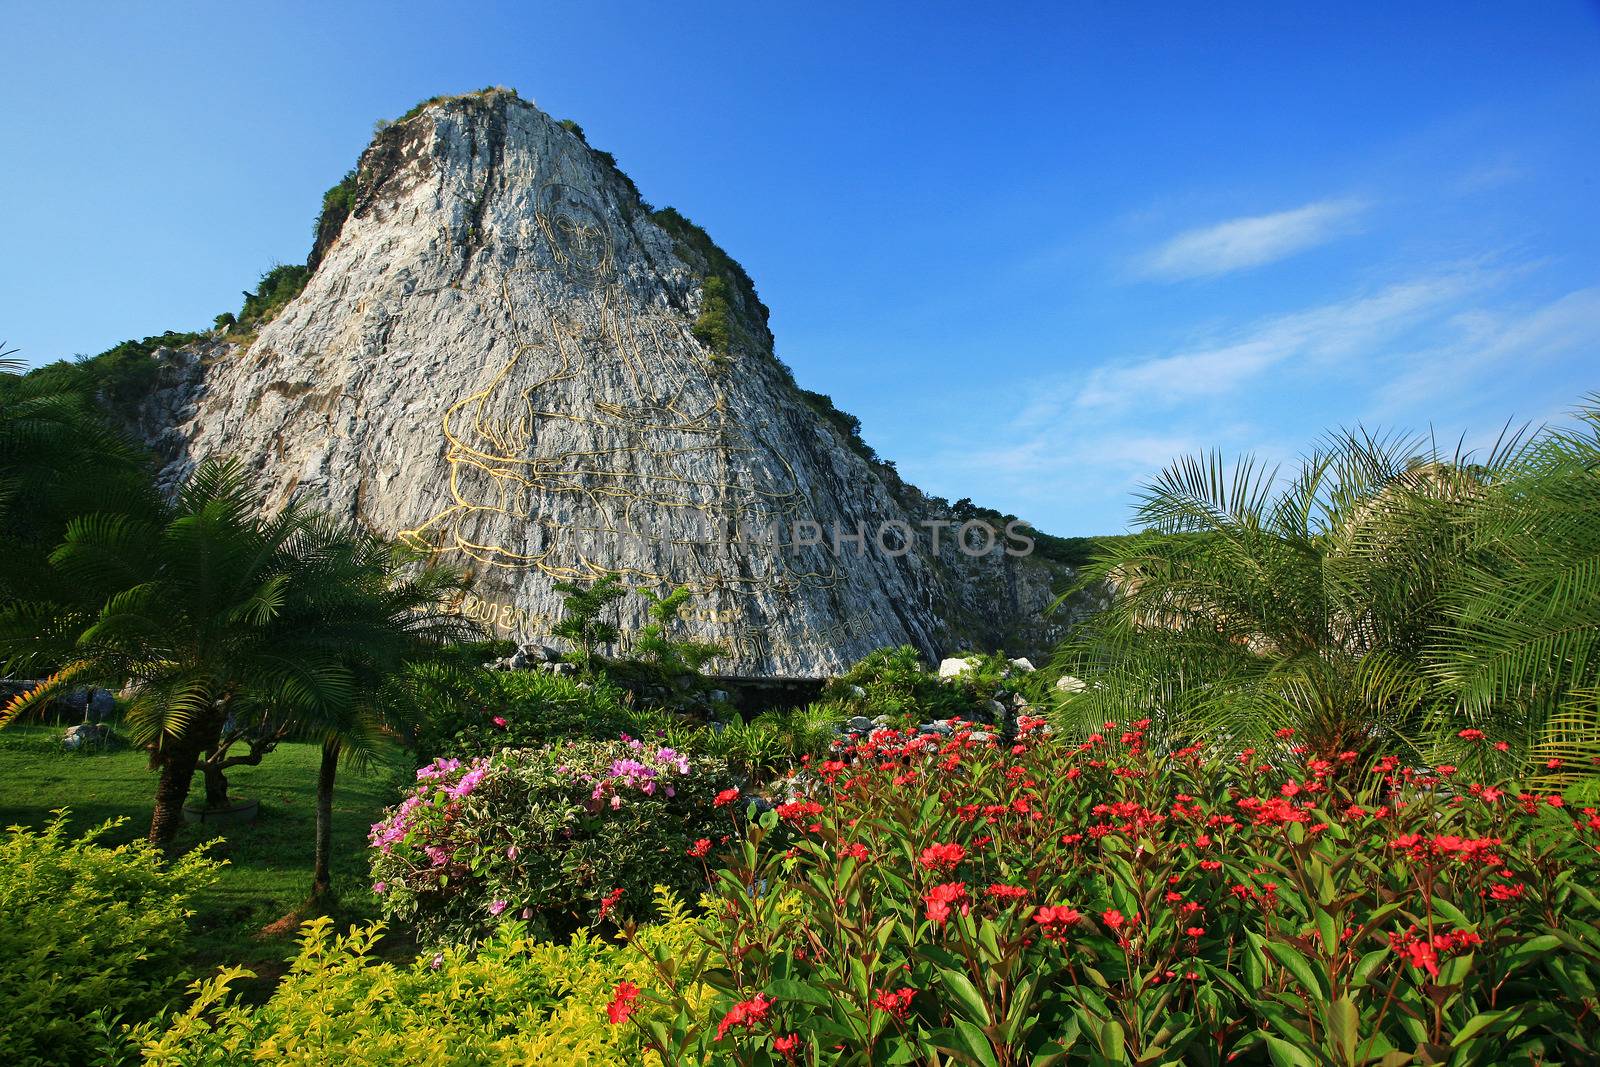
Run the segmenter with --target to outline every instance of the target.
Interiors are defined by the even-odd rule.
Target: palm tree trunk
[[[341,747],[337,739],[324,743],[317,784],[316,815],[312,900],[319,903],[331,900],[332,894],[330,869],[332,822],[332,803],[336,772]]]
[[[148,839],[153,844],[163,847],[170,843],[183,823],[182,809],[189,793],[199,754],[199,745],[191,733],[173,740],[171,747],[157,753],[157,761],[160,769]]]

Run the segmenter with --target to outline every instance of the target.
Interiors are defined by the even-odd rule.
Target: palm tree
[[[20,365],[0,343],[0,603],[18,599],[66,600],[77,591],[47,564],[48,555],[60,543],[69,521],[88,512],[110,510],[150,517],[160,509],[151,481],[148,457],[114,426],[95,402],[82,377],[64,379],[60,374],[18,375]]]
[[[346,672],[352,682],[347,700],[319,706],[302,720],[302,733],[322,743],[317,789],[312,901],[327,902],[332,895],[330,866],[333,792],[340,761],[362,765],[371,759],[381,736],[409,732],[424,702],[418,688],[439,684],[440,674],[462,664],[460,645],[483,637],[477,626],[445,606],[465,589],[465,578],[457,572],[426,564],[418,553],[363,532],[347,530],[325,519],[315,524],[313,549],[302,556],[301,590],[290,621]]]
[[[1513,754],[1547,775],[1552,786],[1569,783],[1577,773],[1593,774],[1600,747],[1600,395],[1593,395],[1578,411],[1575,427],[1548,429],[1534,436],[1505,464],[1501,475],[1468,516],[1466,528],[1467,549],[1442,600],[1443,621],[1430,658],[1435,675],[1461,697],[1459,726],[1491,730],[1515,743]]]
[[[1421,657],[1440,615],[1445,570],[1430,562],[1449,558],[1463,532],[1449,517],[1471,499],[1473,481],[1457,462],[1443,462],[1418,439],[1382,438],[1356,432],[1333,435],[1304,458],[1289,479],[1247,458],[1230,467],[1216,454],[1177,461],[1145,488],[1137,518],[1146,533],[1106,544],[1081,578],[1110,590],[1109,606],[1077,631],[1058,656],[1063,669],[1090,684],[1066,706],[1081,725],[1124,716],[1147,717],[1177,745],[1219,733],[1236,740],[1270,738],[1285,727],[1319,751],[1367,750],[1380,745],[1411,745],[1451,697],[1424,669]],[[1419,499],[1433,502],[1427,520],[1400,527],[1388,517]]]
[[[86,591],[99,606],[46,601],[16,602],[0,611],[0,651],[12,669],[55,668],[45,683],[0,710],[0,726],[75,685],[94,684],[126,691],[130,698],[124,719],[136,743],[146,747],[159,774],[149,840],[167,844],[182,823],[182,810],[199,756],[216,745],[225,721],[233,709],[271,707],[287,718],[311,717],[318,709],[349,703],[352,694],[351,673],[327,651],[325,640],[294,624],[293,597],[310,548],[317,544],[315,521],[294,506],[267,520],[257,517],[242,469],[233,462],[206,462],[194,473],[174,503],[152,517],[95,513],[73,520],[49,561],[67,583]]]

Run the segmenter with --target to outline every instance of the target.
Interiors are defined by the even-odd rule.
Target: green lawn
[[[212,854],[229,862],[218,882],[206,895],[196,917],[196,964],[244,963],[268,976],[280,972],[282,959],[293,951],[294,930],[263,934],[263,928],[298,910],[309,894],[314,833],[314,789],[320,749],[310,744],[285,744],[256,767],[236,767],[229,771],[230,791],[235,797],[260,799],[261,811],[255,823],[231,827],[185,827],[177,847],[191,848],[205,840],[220,839]],[[129,820],[103,840],[116,843],[144,836],[148,829],[155,779],[143,753],[128,750],[91,754],[64,753],[59,746],[60,727],[17,725],[0,730],[0,827],[20,824],[37,827],[49,819],[54,809],[70,808],[72,828],[82,830],[121,816]],[[377,907],[367,881],[366,834],[384,806],[394,799],[400,774],[409,779],[409,758],[396,746],[364,774],[342,768],[335,795],[332,872],[344,922],[374,918]],[[385,939],[393,951],[404,950],[393,935]],[[191,796],[198,796],[202,785],[197,774]]]

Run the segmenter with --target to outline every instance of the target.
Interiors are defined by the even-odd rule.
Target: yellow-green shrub
[[[146,1063],[191,1067],[258,1062],[357,1065],[555,1064],[588,1067],[659,1064],[653,1053],[641,1051],[637,1026],[609,1024],[604,1008],[620,981],[629,980],[649,992],[660,984],[644,953],[579,932],[565,945],[543,943],[527,938],[518,924],[511,924],[471,951],[457,946],[401,966],[373,958],[383,924],[373,924],[336,937],[327,918],[306,924],[292,969],[265,1005],[247,1006],[229,991],[232,980],[249,973],[235,967],[194,986],[195,998],[186,1011],[169,1014],[130,1032]],[[638,930],[637,941],[673,957],[699,951],[695,921],[680,902],[661,892],[659,901],[663,922]],[[641,1021],[660,1009],[645,1004],[639,1009]]]
[[[111,849],[94,842],[123,821],[109,822],[75,840],[67,838],[64,811],[38,832],[11,826],[0,841],[0,1063],[11,1065],[80,1062],[93,1042],[94,1019],[145,1018],[167,1005],[182,983],[190,904],[197,892],[213,882],[219,863],[196,852],[168,864],[144,840]]]

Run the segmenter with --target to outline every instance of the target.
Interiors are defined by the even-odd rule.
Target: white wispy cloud
[[[1600,285],[1552,289],[1534,280],[1539,263],[1495,253],[1345,292],[1340,298],[1209,329],[1190,342],[1157,346],[1140,359],[1106,355],[1068,373],[1035,377],[993,395],[981,433],[955,435],[937,449],[901,464],[912,480],[954,496],[958,487],[985,484],[985,499],[1054,530],[1094,527],[1111,531],[1131,518],[1139,487],[1174,458],[1216,447],[1230,456],[1250,452],[1268,464],[1289,463],[1324,430],[1361,422],[1370,427],[1437,431],[1443,441],[1460,432],[1469,448],[1490,446],[1507,417],[1539,421],[1600,385],[1588,353],[1600,350]]]
[[[1237,218],[1180,233],[1142,259],[1141,273],[1154,278],[1175,280],[1222,275],[1282,259],[1350,233],[1369,205],[1358,199],[1327,199],[1273,214]]]
[[[1268,318],[1243,329],[1217,343],[1144,360],[1102,365],[1091,371],[1072,401],[1076,409],[1166,408],[1195,399],[1232,393],[1266,372],[1292,360],[1330,360],[1356,352],[1397,335],[1444,310],[1469,291],[1484,284],[1487,276],[1475,270],[1399,282],[1375,293]]]
[[[1373,397],[1373,417],[1390,419],[1459,394],[1499,397],[1493,382],[1509,373],[1536,374],[1545,371],[1552,360],[1600,352],[1600,285],[1578,289],[1536,305],[1510,311],[1472,309],[1452,318],[1453,336],[1404,357],[1401,370],[1378,387]],[[1574,402],[1580,393],[1600,386],[1600,372],[1585,381],[1574,380],[1560,384]]]

